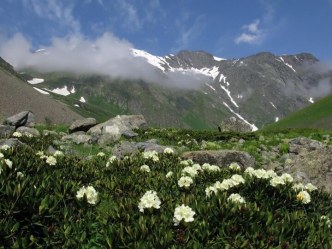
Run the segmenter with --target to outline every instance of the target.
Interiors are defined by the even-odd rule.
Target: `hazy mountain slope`
[[[0,120],[24,110],[29,110],[36,114],[36,121],[41,122],[50,121],[54,123],[69,123],[74,120],[82,117],[70,109],[66,105],[38,92],[31,86],[17,77],[14,70],[4,61],[0,57]]]
[[[314,128],[328,130],[332,130],[332,95],[331,95],[319,100],[313,104],[307,107],[290,114],[290,115],[276,123],[267,126],[263,130],[272,130],[292,128]]]

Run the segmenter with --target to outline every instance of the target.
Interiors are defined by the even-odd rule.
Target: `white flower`
[[[274,171],[270,169],[271,170],[267,170],[266,173],[269,177],[269,178],[273,178],[277,176],[277,175]]]
[[[173,172],[171,171],[170,171],[166,174],[166,178],[169,178],[173,176]]]
[[[3,158],[4,158],[4,156],[0,151],[0,159]]]
[[[48,159],[46,159],[46,163],[50,165],[56,165],[57,161],[56,158],[52,156],[45,157]]]
[[[179,225],[179,223],[183,220],[186,222],[192,222],[194,221],[194,217],[195,213],[189,206],[185,206],[183,203],[182,205],[175,208],[173,221],[175,226]]]
[[[255,169],[251,167],[249,167],[245,169],[247,170],[243,171],[250,176],[253,176],[255,171]]]
[[[191,166],[194,170],[199,171],[203,170],[202,169],[202,168],[199,164],[195,163],[197,164],[194,164]]]
[[[302,202],[304,204],[308,204],[311,200],[311,198],[308,192],[306,191],[302,191],[298,193],[297,196],[297,200]]]
[[[280,176],[275,176],[277,177],[273,177],[270,181],[270,185],[274,187],[278,186],[279,185],[285,185],[285,181],[284,178],[283,178]]]
[[[204,170],[213,172],[220,171],[220,170],[219,166],[213,165],[207,164],[209,163],[205,163],[202,165],[202,169]]]
[[[6,159],[4,160],[6,165],[7,165],[9,169],[12,169],[12,165],[13,165],[12,161],[8,159]]]
[[[158,154],[156,151],[145,151],[147,152],[143,152],[143,158],[146,159],[152,159],[152,161],[157,162],[159,161]]]
[[[29,133],[25,133],[23,134],[25,137],[32,138],[33,136],[33,134]]]
[[[36,155],[42,157],[40,156],[44,156],[44,152],[42,151],[37,151]]]
[[[234,170],[232,171],[237,171],[241,169],[241,167],[237,164],[239,163],[234,162],[229,165],[229,169]]]
[[[142,165],[140,168],[141,171],[146,172],[150,172],[151,171],[149,166],[147,165]]]
[[[206,188],[205,191],[207,197],[210,197],[212,193],[216,193],[215,194],[219,191],[218,190],[215,186],[210,186]]]
[[[77,191],[76,198],[79,199],[83,198],[84,196],[85,195],[89,204],[96,204],[96,203],[98,199],[98,194],[96,190],[92,186],[84,187],[84,186],[79,190]]]
[[[318,189],[317,187],[310,183],[309,183],[305,185],[306,190],[310,191],[308,192],[314,191]]]
[[[197,170],[196,170],[192,167],[186,166],[188,167],[186,167],[182,170],[182,174],[184,175],[187,174],[192,177],[194,177],[198,174]]]
[[[256,169],[258,170],[254,170],[253,174],[256,178],[261,179],[266,179],[270,178],[265,169]]]
[[[164,149],[164,154],[174,154],[174,150],[172,148],[168,148],[168,147]]]
[[[7,151],[7,150],[11,148],[10,146],[5,144],[6,145],[2,145],[1,150]]]
[[[281,176],[281,177],[286,183],[290,183],[293,182],[293,178],[290,174],[286,173],[283,173]]]
[[[17,172],[17,178],[23,178],[24,176],[25,175],[21,172]]]
[[[240,184],[232,179],[225,179],[224,181],[223,179],[222,185],[229,187],[225,190],[229,190],[228,189],[238,185]]]
[[[109,167],[111,163],[115,162],[117,159],[117,157],[115,156],[111,156],[108,160],[107,164],[106,162],[106,167]]]
[[[14,132],[12,136],[17,138],[22,137],[22,133],[15,131],[17,132]]]
[[[234,194],[234,193],[230,195],[227,200],[229,201],[227,202],[240,203],[246,203],[244,198],[238,194]]]
[[[232,181],[224,180],[223,180],[221,184],[218,180],[213,186],[214,188],[219,191],[219,190],[222,191],[226,190],[226,191],[230,188],[229,183],[234,181],[230,180]]]
[[[301,190],[302,190],[306,187],[301,183],[297,183],[293,185],[292,188],[292,189],[296,191]]]
[[[0,164],[0,176],[3,170],[2,166]]]
[[[154,208],[159,209],[160,207],[161,202],[155,191],[149,190],[151,191],[148,191],[142,196],[138,205],[140,212],[144,212],[144,209],[147,208]]]
[[[186,188],[190,186],[193,182],[193,179],[191,177],[187,176],[185,176],[181,177],[178,181],[178,185],[181,187],[186,187]]]
[[[244,185],[245,181],[244,179],[241,175],[235,174],[230,178],[237,183],[238,184],[239,184],[243,183]]]
[[[188,166],[193,164],[193,161],[190,159],[186,159],[188,160],[182,160],[180,163],[180,165]]]
[[[320,220],[326,224],[329,229],[331,226],[331,221],[327,216],[323,215],[320,217]]]
[[[99,157],[104,157],[105,155],[105,153],[104,152],[100,152],[96,155]]]
[[[64,155],[64,153],[62,151],[56,150],[53,155],[56,157],[60,157]]]

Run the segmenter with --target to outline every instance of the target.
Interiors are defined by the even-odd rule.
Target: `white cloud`
[[[265,35],[264,30],[259,27],[260,23],[260,21],[258,18],[251,23],[242,27],[245,31],[235,38],[235,40],[234,40],[236,44],[244,43],[253,44],[257,44],[261,43]]]
[[[196,88],[201,86],[208,79],[195,75],[184,75],[181,73],[176,73],[170,72],[165,74],[158,70],[143,59],[134,57],[131,51],[133,47],[128,41],[120,39],[110,33],[106,33],[94,40],[88,40],[79,35],[72,35],[65,38],[54,38],[50,46],[45,46],[46,53],[37,53],[33,52],[31,43],[21,34],[17,34],[9,40],[3,42],[0,46],[0,55],[17,69],[25,69],[30,67],[42,72],[70,72],[80,74],[96,74],[108,76],[112,78],[134,79],[138,79],[153,83],[158,83],[163,85],[184,88]]]

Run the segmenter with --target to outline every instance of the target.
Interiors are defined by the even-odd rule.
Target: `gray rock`
[[[71,141],[76,144],[79,144],[90,143],[92,136],[90,135],[88,135],[83,132],[78,132],[68,135],[62,137],[62,141]]]
[[[252,127],[243,121],[234,117],[230,117],[229,119],[223,120],[220,124],[218,128],[220,132],[236,132],[243,133],[250,132],[252,131]]]
[[[298,137],[300,138],[295,138],[291,140],[289,140],[289,152],[292,153],[300,154],[307,151],[311,151],[315,150],[320,149],[324,146],[323,145],[321,142],[304,137]]]
[[[25,144],[21,142],[16,138],[11,138],[9,139],[0,139],[0,147],[4,145],[7,145],[11,147],[15,147],[24,145]]]
[[[192,151],[183,153],[182,158],[185,159],[191,159],[196,162],[201,164],[206,163],[214,164],[220,166],[227,166],[231,163],[233,162],[237,162],[242,168],[253,167],[254,167],[255,163],[255,159],[250,155],[246,152],[231,150],[214,150],[212,151]]]
[[[126,131],[125,131],[121,134],[126,138],[132,138],[138,136],[138,133],[136,133],[130,130]]]
[[[143,151],[155,151],[159,153],[163,153],[163,151],[169,146],[166,146],[160,145],[153,141],[149,140],[150,141],[143,142],[139,142],[134,145],[139,149]]]
[[[122,142],[116,145],[112,148],[112,154],[114,155],[118,158],[122,158],[127,155],[134,155],[140,152],[139,151],[139,150],[135,144],[127,141],[122,141]]]
[[[120,139],[121,135],[120,133],[108,133],[100,135],[98,141],[98,145],[101,147],[105,147],[112,144]],[[95,135],[94,133],[93,135]]]
[[[15,129],[15,126],[5,125],[0,125],[0,138],[7,138],[12,137],[10,136],[14,133]]]
[[[131,131],[134,129],[147,127],[146,126],[147,124],[145,119],[143,115],[119,115],[105,122],[95,126],[89,129],[88,133],[95,134],[105,134],[110,133],[115,135],[116,134],[120,134],[120,136],[126,132]]]
[[[17,127],[16,131],[22,133],[24,135],[31,135],[35,137],[39,137],[40,136],[40,132],[37,129],[23,126],[22,126],[18,128]]]
[[[55,131],[47,130],[43,130],[42,133],[44,136],[49,136],[50,135],[55,136],[59,134]]]
[[[47,150],[48,153],[53,154],[57,151],[52,145],[50,145]]]
[[[5,124],[17,127],[24,126],[33,126],[35,121],[35,116],[32,112],[28,111],[23,111],[19,113],[7,118],[4,122],[4,124]]]
[[[69,133],[72,133],[78,131],[82,131],[86,132],[87,131],[92,127],[96,125],[97,123],[95,118],[87,118],[85,119],[77,120],[73,122],[69,128]]]

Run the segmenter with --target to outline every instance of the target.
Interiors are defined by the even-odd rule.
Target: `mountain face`
[[[325,68],[313,55],[306,53],[277,56],[269,52],[265,52],[239,59],[222,59],[202,51],[193,52],[189,51],[182,51],[175,55],[170,54],[164,57],[155,56],[141,50],[132,50],[132,55],[148,63],[159,73],[167,77],[168,73],[192,74],[201,75],[206,77],[201,87],[191,89],[173,88],[140,80],[120,80],[98,75],[79,75],[55,73],[44,74],[34,72],[30,73],[46,80],[35,86],[51,94],[55,93],[57,98],[69,104],[81,114],[87,116],[94,116],[100,120],[104,120],[114,115],[127,113],[138,114],[143,114],[151,125],[162,126],[172,126],[201,129],[206,128],[214,128],[223,120],[231,116],[235,116],[251,125],[253,130],[260,128],[267,124],[275,122],[284,117],[291,112],[311,104],[316,99],[331,92],[332,71]]]
[[[12,67],[0,57],[0,123],[6,118],[25,110],[31,110],[36,116],[36,121],[44,123],[49,122],[60,124],[66,123],[69,124],[74,120],[82,117],[62,103],[60,103],[49,97],[41,94],[35,89],[24,81],[22,76],[17,73]]]

